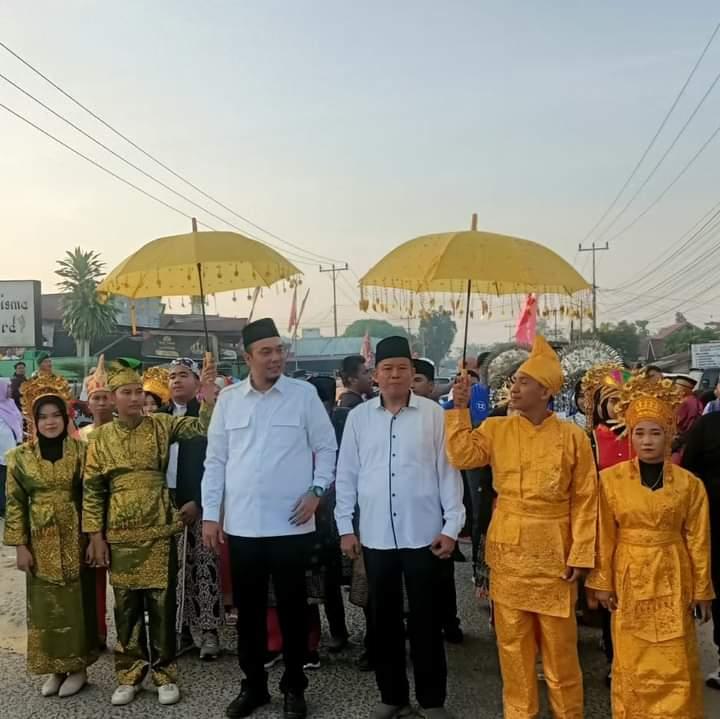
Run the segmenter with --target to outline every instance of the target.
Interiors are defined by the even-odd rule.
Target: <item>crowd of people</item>
[[[542,336],[509,382],[510,390],[481,422],[469,411],[472,377],[460,371],[447,409],[435,401],[433,363],[414,357],[406,338],[392,336],[377,343],[373,372],[360,356],[346,357],[338,371],[345,391],[337,398],[334,377],[291,378],[285,375],[285,347],[272,319],[260,319],[242,330],[249,377],[224,388],[210,356],[201,368],[189,358],[141,373],[133,360],[100,361],[84,386],[93,423],[77,432],[70,409],[72,398],[68,382],[53,373],[50,359],[30,380],[16,367],[17,381],[0,383],[0,442],[6,469],[5,544],[16,547],[17,565],[27,577],[28,672],[45,676],[42,695],[74,696],[107,642],[106,587],[112,586],[116,635],[114,706],[132,703],[147,676],[155,683],[161,705],[179,702],[177,657],[193,648],[208,662],[221,654],[220,627],[231,620],[237,625],[237,655],[244,678],[225,715],[246,718],[270,701],[267,670],[282,657],[281,689],[285,719],[307,717],[308,670],[319,667],[320,608],[323,604],[329,629],[328,651],[339,654],[348,646],[343,587],[365,614],[364,650],[357,668],[374,671],[380,698],[370,718],[448,717],[446,642],[463,642],[455,592],[454,566],[461,534],[470,537],[477,597],[489,603],[503,682],[503,706],[506,719],[532,719],[539,714],[538,660],[555,719],[580,719],[584,713],[583,680],[577,649],[577,618],[598,617],[609,665],[613,717],[703,719],[704,710],[695,621],[713,621],[720,652],[720,606],[712,588],[720,582],[720,407],[699,400],[689,379],[669,380],[651,368],[632,372],[614,364],[589,368],[575,395],[587,426],[562,419],[550,410],[565,381],[558,357]],[[408,641],[418,710],[412,708],[405,658]],[[707,677],[708,685],[720,690],[720,670]]]

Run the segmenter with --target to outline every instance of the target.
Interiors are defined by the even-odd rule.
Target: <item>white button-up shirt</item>
[[[325,489],[333,482],[337,446],[333,427],[314,386],[306,382],[281,376],[269,391],[262,393],[253,388],[249,378],[220,392],[208,431],[208,443],[202,487],[203,520],[219,521],[224,499],[224,529],[228,534],[246,537],[268,537],[310,533],[315,530],[315,518],[298,527],[290,523],[294,505],[311,486],[319,486]]]
[[[353,517],[357,503],[360,515],[359,539],[364,546],[374,549],[418,548],[429,546],[440,533],[456,539],[464,524],[463,485],[460,473],[449,464],[445,451],[444,413],[439,404],[411,394],[407,406],[395,416],[384,408],[380,398],[373,399],[353,409],[348,416],[343,435],[337,468],[335,517],[340,535],[353,533]]]

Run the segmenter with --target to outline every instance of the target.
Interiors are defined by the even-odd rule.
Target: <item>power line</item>
[[[226,219],[218,215],[211,210],[170,186],[155,176],[140,167],[96,138],[86,131],[30,93],[0,72],[0,78],[12,86],[56,117],[74,129],[88,139],[147,178],[155,182],[165,189],[219,221],[242,233],[248,234],[245,230]],[[266,242],[271,247],[294,258],[294,262],[305,262],[309,265],[317,264],[312,257],[293,253]],[[261,240],[248,235],[253,239]]]
[[[63,141],[42,128],[30,120],[4,104],[0,103],[0,107],[73,153],[109,175],[169,209],[181,215],[187,219],[191,219],[191,216],[184,211],[176,207],[156,196],[104,166]],[[209,230],[216,230],[211,226],[202,222],[198,223]]]
[[[668,262],[676,257],[684,251],[694,240],[699,238],[709,224],[713,222],[720,214],[720,202],[718,202],[708,211],[688,230],[676,241],[681,243],[684,239],[689,238],[679,247],[673,249],[674,242],[670,245],[660,254],[643,274],[632,278],[611,289],[619,291],[630,286],[635,286],[643,281],[654,273],[663,264]],[[669,250],[671,252],[670,256],[664,257]],[[702,226],[696,230],[698,225]]]
[[[602,239],[625,213],[634,202],[656,173],[675,146],[701,108],[707,98],[720,80],[720,73],[718,73],[693,111],[674,138],[671,143],[647,176],[620,211],[606,227],[602,231],[597,238]]]
[[[608,242],[613,242],[634,226],[662,201],[667,194],[684,175],[720,132],[720,125],[718,125],[693,156],[682,169],[656,198],[633,220],[610,238]]]
[[[38,69],[1,41],[0,46],[28,68],[44,80],[64,96],[138,151],[190,187],[228,212],[260,231],[286,245],[323,261],[338,262],[339,260],[324,256],[305,249],[279,236],[227,206],[174,170],[117,129],[61,87]]]
[[[595,231],[605,220],[615,207],[632,181],[654,145],[681,99],[691,81],[713,42],[720,28],[720,21],[716,26],[701,53],[674,99],[658,128],[637,162],[635,166],[615,197],[605,210],[598,221],[594,224],[583,238],[581,242],[586,242]]]
[[[691,70],[658,128],[630,174],[615,197],[592,228],[587,233],[583,239],[581,244],[588,240],[614,208],[634,178],[665,127],[669,119],[685,92],[695,73],[708,51],[720,29],[720,21],[715,27],[709,39]]]

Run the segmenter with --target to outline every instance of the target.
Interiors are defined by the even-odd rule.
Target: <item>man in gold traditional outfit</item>
[[[461,376],[454,387],[454,408],[446,413],[446,441],[448,457],[455,466],[463,469],[491,465],[498,500],[487,535],[486,560],[490,568],[490,594],[493,604],[503,686],[504,716],[508,719],[533,719],[539,712],[538,692],[535,661],[540,650],[553,715],[558,719],[581,719],[583,715],[583,686],[577,651],[577,631],[574,610],[577,593],[577,581],[583,570],[593,568],[595,559],[597,496],[596,472],[589,440],[583,431],[573,423],[561,421],[547,409],[551,398],[561,390],[564,376],[557,355],[542,337],[537,337],[530,358],[519,368],[511,389],[511,402],[518,415],[506,418],[490,418],[474,431],[467,408],[470,386],[469,377]]]
[[[173,417],[163,414],[143,415],[144,397],[141,377],[127,360],[114,363],[108,370],[108,386],[113,393],[118,416],[114,421],[98,428],[90,437],[84,477],[83,531],[91,535],[90,556],[94,566],[109,566],[115,599],[115,617],[118,639],[115,655],[115,666],[119,685],[112,697],[113,705],[125,705],[134,699],[146,674],[150,669],[162,704],[175,704],[180,697],[177,685],[175,618],[176,557],[173,536],[182,530],[182,522],[169,494],[165,478],[171,443],[205,434],[214,402],[215,367],[211,359],[203,369],[202,386],[206,402],[202,405],[199,417]],[[144,618],[146,610],[149,616],[149,641],[152,656],[148,655]]]

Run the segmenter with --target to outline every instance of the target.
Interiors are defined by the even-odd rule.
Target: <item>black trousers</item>
[[[325,574],[325,593],[324,608],[331,636],[336,639],[348,639],[344,601],[342,591],[342,560],[338,546],[337,551],[338,556],[327,562]]]
[[[719,659],[720,662],[720,598],[715,598],[712,603],[713,638],[714,642],[718,651]],[[720,577],[716,577],[713,583],[716,588],[716,593],[720,590]]]
[[[451,560],[440,560],[433,555],[429,547],[417,549],[380,550],[364,548],[365,562],[368,581],[374,640],[376,678],[382,702],[391,705],[405,705],[409,703],[409,685],[406,672],[405,637],[403,617],[403,577],[407,591],[409,607],[409,621],[408,625],[417,699],[423,709],[442,707],[446,699],[447,665],[442,632],[442,595],[443,568],[441,564]]]
[[[267,648],[267,614],[269,577],[272,577],[276,597],[278,617],[283,638],[283,652],[285,671],[280,684],[281,691],[299,693],[304,691],[308,683],[303,668],[307,646],[306,575],[307,560],[313,534],[259,538],[248,538],[228,535],[234,601],[238,609],[237,631],[239,664],[246,676],[250,689],[262,693],[267,692],[267,675],[264,664]]]
[[[441,604],[441,624],[444,631],[453,631],[458,629],[460,625],[460,620],[457,613],[457,598],[455,578],[455,562],[451,559],[440,562],[440,572],[442,577],[440,590],[442,595]]]

